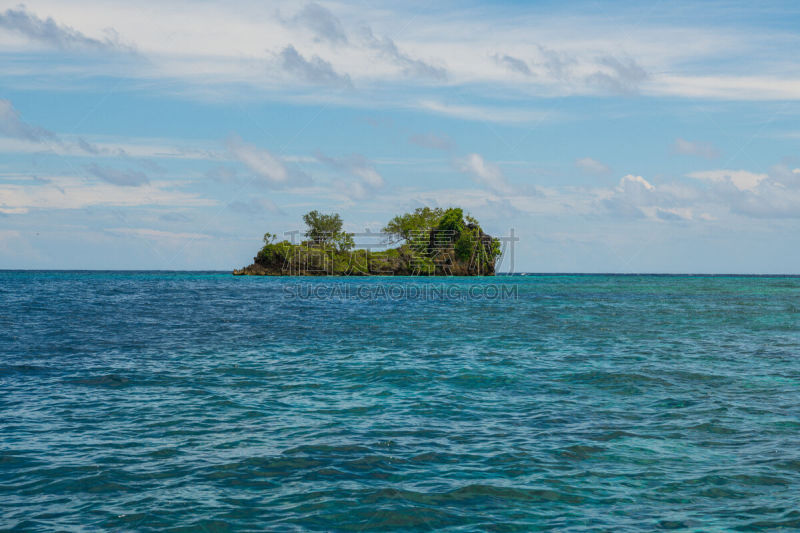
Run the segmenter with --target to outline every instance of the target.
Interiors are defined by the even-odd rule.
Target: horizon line
[[[499,272],[492,276],[420,276],[340,275],[300,276],[296,275],[262,276],[268,278],[288,277],[295,278],[398,278],[472,278],[476,277],[555,276],[642,276],[705,277],[767,277],[800,278],[800,273],[728,273],[694,272],[690,273],[670,272]],[[204,269],[67,269],[40,269],[0,268],[0,272],[43,273],[179,273],[200,273],[231,274],[232,270]]]

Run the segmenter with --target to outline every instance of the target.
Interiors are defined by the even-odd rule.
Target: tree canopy
[[[338,213],[323,214],[316,210],[308,212],[302,217],[307,227],[305,234],[307,240],[299,244],[285,240],[278,242],[275,234],[267,232],[263,237],[264,245],[254,260],[254,264],[234,273],[264,275],[268,274],[317,275],[321,273],[348,275],[380,274],[425,275],[494,275],[495,263],[501,252],[500,241],[483,232],[477,220],[459,208],[421,207],[412,212],[394,216],[382,230],[406,241],[395,248],[377,251],[367,248],[355,250],[354,234],[343,231],[343,221]]]
[[[465,228],[463,212],[462,208],[449,208],[441,217],[436,228],[439,231],[449,231],[455,234],[461,234]]]
[[[317,243],[326,244],[335,241],[342,231],[342,219],[338,213],[326,214],[320,214],[316,209],[302,216],[307,228],[305,236]]]
[[[444,209],[438,207],[434,208],[426,207],[417,208],[414,212],[396,216],[388,222],[382,231],[407,241],[413,241],[415,236],[423,235],[427,233],[438,225],[440,220],[445,213]]]

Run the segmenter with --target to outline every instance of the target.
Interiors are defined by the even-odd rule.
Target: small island
[[[501,253],[501,241],[485,233],[475,218],[465,214],[461,208],[423,208],[392,218],[380,233],[365,233],[358,236],[381,237],[382,242],[356,245],[355,234],[344,232],[342,220],[338,214],[322,214],[315,210],[302,216],[307,228],[304,241],[295,243],[285,240],[278,242],[276,234],[268,233],[264,234],[264,246],[255,257],[252,265],[232,271],[234,275],[312,276],[367,276],[390,275],[417,276],[490,276],[495,274],[495,264]]]

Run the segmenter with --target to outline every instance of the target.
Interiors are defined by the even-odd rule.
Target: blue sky
[[[522,272],[675,272],[800,273],[800,59],[800,5],[790,2],[591,2],[394,2],[239,2],[99,2],[0,2],[0,268],[175,269],[229,269],[249,263],[265,231],[280,233],[301,228],[300,216],[311,209],[341,212],[349,231],[379,230],[390,217],[422,205],[461,206],[479,218],[488,232],[503,236],[513,227],[519,237],[514,268]]]

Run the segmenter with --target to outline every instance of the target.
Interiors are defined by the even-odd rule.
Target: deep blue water
[[[353,279],[241,278],[219,273],[134,273],[0,272],[0,529],[51,530],[322,531],[427,530],[556,531],[681,529],[703,531],[800,529],[800,278],[607,276],[543,276],[454,279]]]

